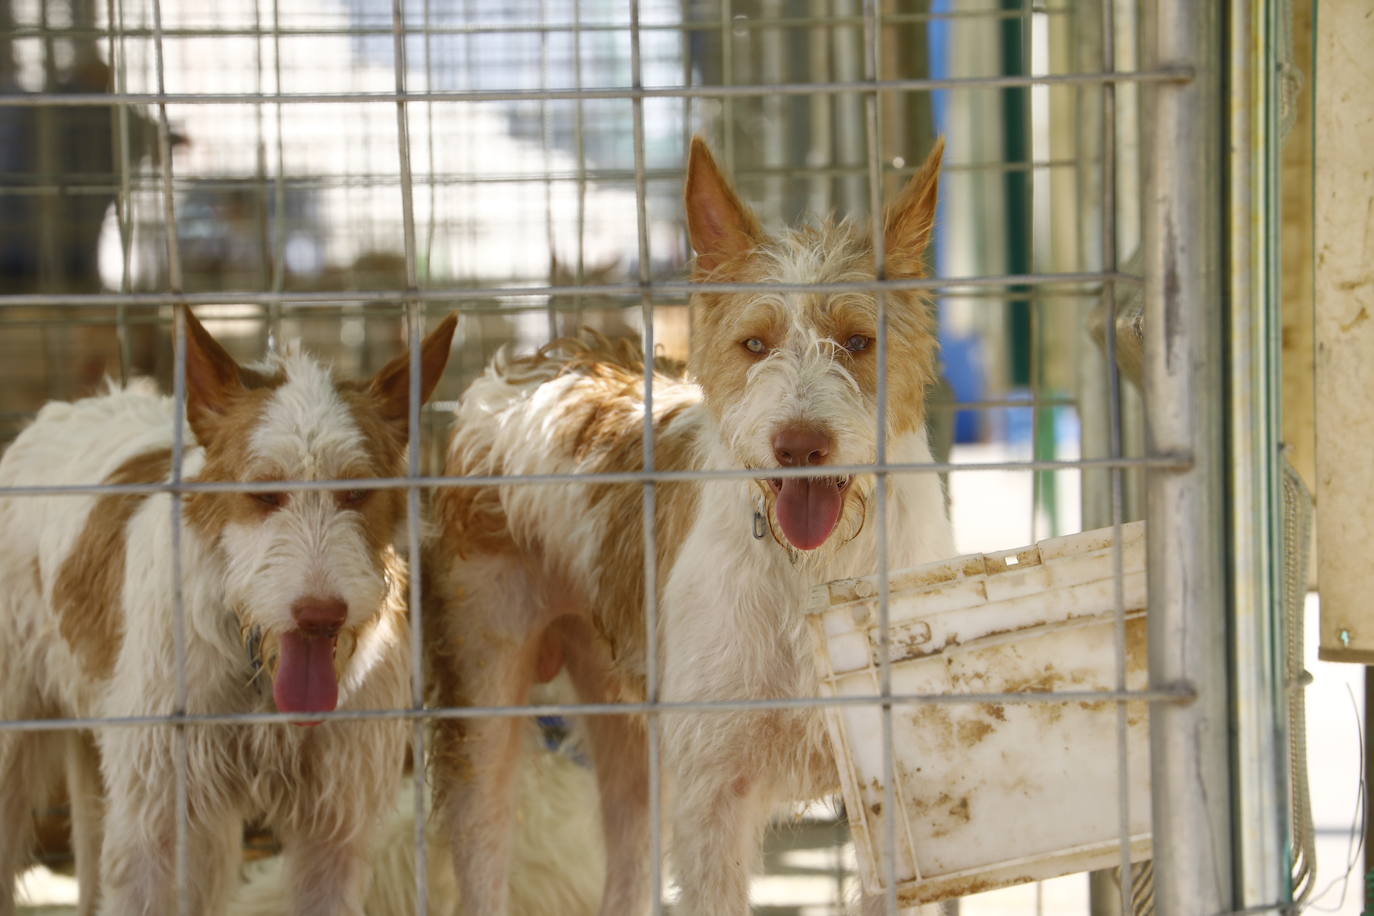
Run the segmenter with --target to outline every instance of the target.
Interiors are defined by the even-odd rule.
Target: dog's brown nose
[[[774,454],[780,465],[784,467],[817,465],[826,464],[834,442],[829,435],[812,427],[795,426],[782,429],[772,438],[772,443]]]
[[[298,599],[291,605],[291,613],[298,629],[310,635],[333,636],[340,630],[347,616],[347,603],[338,597],[324,597],[312,596]]]

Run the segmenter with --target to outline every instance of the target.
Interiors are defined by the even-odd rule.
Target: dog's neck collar
[[[765,496],[760,492],[755,494],[753,514],[751,524],[751,534],[756,541],[771,542],[781,550],[792,565],[796,565],[800,558],[800,553],[779,537],[773,529]]]
[[[751,533],[754,539],[760,541],[772,541],[786,555],[793,566],[797,565],[803,558],[803,553],[790,545],[773,527],[769,508],[763,492],[756,492],[754,496],[751,524]],[[862,533],[867,520],[866,511],[859,527],[861,528],[839,545],[840,550],[857,539]]]

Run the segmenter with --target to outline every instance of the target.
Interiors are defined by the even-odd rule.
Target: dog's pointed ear
[[[940,137],[923,163],[888,209],[885,216],[884,235],[886,261],[889,277],[915,277],[924,275],[924,256],[933,232],[938,200],[938,186],[945,141]]]
[[[764,237],[755,216],[738,198],[716,164],[705,142],[699,136],[692,139],[684,194],[690,241],[696,253],[696,274],[707,275],[733,257],[754,248]]]
[[[410,379],[410,354],[408,350],[383,367],[369,383],[368,391],[376,399],[381,416],[404,431],[408,430]],[[446,316],[440,324],[423,339],[420,346],[420,387],[421,405],[429,399],[441,378],[449,358],[452,341],[458,322],[458,314],[454,312]]]
[[[227,413],[235,399],[258,380],[257,374],[240,367],[232,357],[199,322],[189,308],[184,308],[186,357],[185,363],[186,412],[188,422],[200,443],[205,445],[212,438],[215,421]]]

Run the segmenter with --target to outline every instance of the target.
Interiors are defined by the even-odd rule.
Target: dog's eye
[[[860,352],[868,349],[872,342],[871,338],[864,335],[856,334],[849,337],[844,346],[848,350],[852,352]]]
[[[337,504],[342,508],[350,509],[359,507],[371,494],[372,490],[360,489],[337,491],[336,496]]]
[[[752,337],[743,341],[743,346],[752,353],[757,354],[763,354],[767,348],[761,338]]]
[[[278,509],[285,505],[287,501],[287,493],[276,491],[269,491],[267,492],[256,492],[248,494],[253,500],[270,509]]]

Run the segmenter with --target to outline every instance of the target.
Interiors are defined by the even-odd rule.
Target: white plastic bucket
[[[1120,862],[1118,719],[1115,701],[1048,701],[1040,702],[897,703],[893,708],[893,751],[897,810],[895,862],[898,898],[904,906],[973,894],[987,889],[1113,865]],[[892,693],[945,695],[1112,690],[1117,685],[1113,531],[1105,529],[1043,541],[1033,547],[993,554],[964,556],[896,573],[890,577],[889,600]],[[815,588],[807,615],[815,636],[823,696],[879,695],[878,582],[869,577],[837,581]],[[875,705],[827,706],[827,717],[864,886],[872,894],[884,891],[881,852],[885,831],[881,710]],[[1122,588],[1126,618],[1126,685],[1143,690],[1147,681],[1144,522],[1122,526]],[[1127,751],[1125,769],[1132,860],[1150,857],[1150,791],[1147,705],[1126,703]]]

